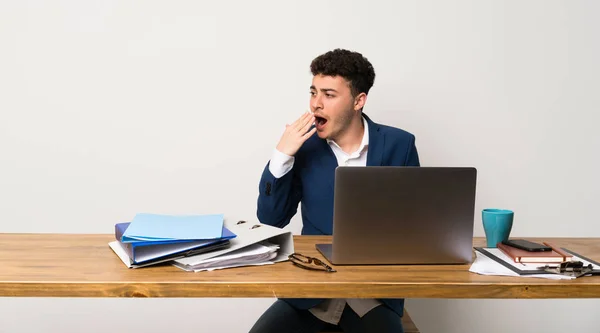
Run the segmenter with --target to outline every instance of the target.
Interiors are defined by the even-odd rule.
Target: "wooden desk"
[[[41,297],[264,297],[289,297],[300,298],[323,297],[330,298],[345,297],[370,298],[600,298],[600,276],[586,277],[573,280],[551,280],[532,278],[482,276],[468,272],[469,265],[423,266],[336,266],[338,273],[327,273],[301,269],[288,262],[272,265],[193,273],[184,271],[169,265],[128,270],[106,244],[113,239],[113,235],[13,234],[0,234],[0,296]],[[581,238],[577,239],[545,239],[561,246],[566,247],[593,260],[600,260],[600,239]],[[295,251],[308,255],[321,257],[315,248],[314,243],[330,241],[330,236],[295,236]],[[483,238],[475,238],[475,246],[483,245]]]

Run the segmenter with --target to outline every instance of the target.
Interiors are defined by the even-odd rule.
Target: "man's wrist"
[[[276,149],[274,149],[270,161],[269,166],[269,170],[275,178],[281,178],[291,170],[293,166],[295,159],[294,157],[283,153]]]

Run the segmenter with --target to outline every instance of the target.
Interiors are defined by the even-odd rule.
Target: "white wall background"
[[[172,213],[224,213],[231,217],[254,218],[260,173],[286,124],[308,108],[309,64],[314,57],[337,46],[360,51],[373,62],[378,75],[365,111],[376,121],[403,128],[416,134],[422,166],[475,166],[479,170],[477,212],[486,207],[510,208],[517,212],[512,236],[600,236],[597,207],[600,190],[600,137],[597,132],[600,83],[600,2],[594,1],[348,1],[162,1],[0,0],[0,232],[111,233],[116,222],[127,221],[139,212]],[[0,333],[9,332],[182,332],[245,332],[273,299],[76,299],[0,298]],[[423,332],[519,332],[599,331],[598,300],[408,300],[407,307]],[[478,212],[474,234],[484,236]],[[297,216],[291,228],[298,233],[301,223]]]

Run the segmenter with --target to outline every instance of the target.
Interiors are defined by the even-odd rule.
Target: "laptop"
[[[333,228],[332,244],[317,244],[317,249],[333,265],[406,264],[463,264],[472,262],[473,233],[477,170],[470,167],[454,167],[338,166],[335,173]]]

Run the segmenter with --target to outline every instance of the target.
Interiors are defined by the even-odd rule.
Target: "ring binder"
[[[206,261],[221,256],[229,255],[236,251],[247,249],[254,245],[261,244],[265,242],[278,246],[277,252],[274,258],[268,260],[272,262],[279,262],[288,260],[288,256],[294,253],[293,235],[291,231],[268,225],[259,223],[251,224],[246,221],[230,221],[225,220],[223,226],[238,236],[229,240],[229,246],[219,250],[207,252],[192,256],[177,259],[173,261],[174,265],[185,270],[193,271],[195,266],[199,266]]]

